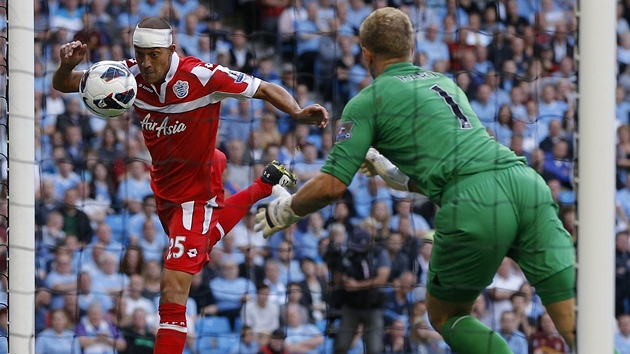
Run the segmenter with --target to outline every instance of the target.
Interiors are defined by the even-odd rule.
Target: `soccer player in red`
[[[302,123],[317,124],[324,128],[328,122],[328,113],[325,108],[317,104],[302,108],[288,92],[279,86],[239,72],[192,57],[180,57],[175,51],[170,24],[160,18],[153,17],[142,20],[136,27],[133,37],[135,58],[124,62],[137,79],[138,91],[134,106],[139,117],[145,142],[152,156],[151,183],[158,205],[158,214],[169,236],[169,245],[165,260],[161,283],[161,293],[159,309],[160,325],[154,350],[154,354],[181,353],[185,345],[186,331],[185,305],[193,276],[208,262],[207,250],[222,236],[221,228],[229,229],[250,209],[244,207],[271,193],[271,185],[283,177],[271,179],[264,175],[244,191],[236,194],[224,202],[219,159],[215,153],[215,142],[219,123],[220,101],[228,97],[243,99],[257,98],[265,100]],[[62,44],[60,51],[60,64],[53,76],[53,87],[62,92],[77,92],[83,72],[74,69],[85,57],[87,46],[78,41]],[[224,205],[233,212],[221,212]],[[264,171],[278,173],[278,168]]]

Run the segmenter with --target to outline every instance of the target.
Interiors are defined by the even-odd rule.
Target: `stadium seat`
[[[231,327],[229,321],[226,317],[216,316],[205,316],[207,317],[202,317],[197,320],[196,327],[197,337],[203,337],[214,336],[231,333]]]
[[[323,319],[315,321],[315,326],[319,329],[321,333],[324,333],[326,329],[327,325],[327,319]]]
[[[106,218],[106,222],[110,227],[112,235],[112,240],[118,242],[122,243],[127,235],[128,222],[129,216],[122,214],[109,214]]]
[[[240,334],[241,328],[242,330],[242,325],[243,325],[241,317],[239,316],[240,317],[236,317],[234,323],[234,328],[233,333]]]
[[[223,353],[230,353],[231,349],[238,344],[240,340],[240,336],[237,334],[230,334],[226,335],[221,335],[218,337],[217,344],[218,349]]]

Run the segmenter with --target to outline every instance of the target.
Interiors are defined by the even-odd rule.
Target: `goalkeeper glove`
[[[387,185],[396,190],[403,191],[409,191],[408,183],[409,181],[409,177],[400,171],[394,164],[376,150],[377,149],[370,147],[366,155],[365,160],[362,164],[360,170],[369,177],[372,177],[378,174],[387,184]]]
[[[276,196],[277,198],[271,202],[266,207],[262,207],[256,216],[255,221],[256,219],[255,231],[263,231],[263,237],[267,238],[274,233],[285,229],[302,218],[301,216],[297,216],[291,209],[291,203],[293,195],[289,194],[285,189],[278,185],[274,185],[272,192],[272,195]]]

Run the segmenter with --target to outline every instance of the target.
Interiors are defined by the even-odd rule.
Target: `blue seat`
[[[229,353],[233,347],[234,347],[238,344],[240,340],[240,336],[237,334],[230,334],[226,335],[220,335],[217,340],[217,345],[218,349],[222,351],[222,353]]]
[[[127,236],[128,232],[128,223],[129,215],[119,214],[111,214],[107,216],[105,222],[109,225],[111,230],[112,236],[112,240],[122,243]]]
[[[324,333],[327,326],[327,321],[326,319],[323,319],[315,321],[315,326],[319,329],[321,333]]]
[[[240,332],[242,328],[243,325],[241,317],[239,316],[240,317],[236,317],[234,323],[234,328],[233,333],[240,334]]]
[[[202,317],[197,320],[196,327],[197,337],[222,335],[231,333],[231,327],[229,321],[226,317],[216,316],[205,316],[207,317]]]
[[[238,344],[240,339],[238,334],[229,333],[227,334],[208,334],[201,336],[197,335],[195,346],[198,353],[209,354],[225,354],[230,352],[232,348]]]

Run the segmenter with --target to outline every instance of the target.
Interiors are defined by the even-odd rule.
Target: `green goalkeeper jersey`
[[[336,177],[348,185],[363,161],[370,145],[375,147],[413,181],[418,188],[431,200],[440,206],[442,190],[455,184],[457,177],[485,171],[503,169],[516,164],[526,164],[525,160],[494,140],[487,132],[473,111],[463,91],[450,79],[439,73],[424,70],[408,62],[389,65],[373,83],[348,102],[343,111],[335,143],[322,170]]]

